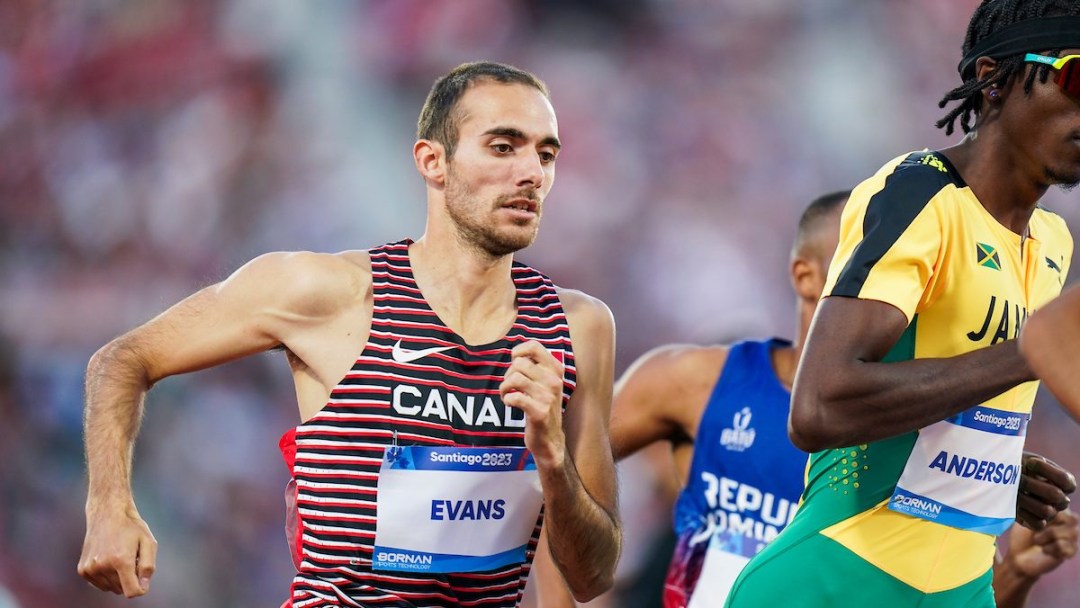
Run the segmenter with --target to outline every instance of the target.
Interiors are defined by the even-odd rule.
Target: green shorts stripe
[[[724,608],[850,608],[995,608],[991,571],[964,585],[947,591],[927,594],[909,586],[862,559],[840,544],[820,534],[813,534],[802,540],[770,552],[768,547],[748,564],[736,581]]]

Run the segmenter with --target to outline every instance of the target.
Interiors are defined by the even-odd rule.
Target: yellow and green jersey
[[[1039,207],[1034,211],[1026,240],[992,218],[942,154],[919,152],[897,158],[854,190],[842,216],[840,242],[829,272],[824,295],[877,300],[896,306],[908,318],[910,324],[885,361],[951,357],[1016,338],[1027,315],[1060,293],[1072,254],[1072,239],[1062,218]],[[904,435],[857,446],[814,453],[809,460],[803,501],[788,538],[819,533],[839,543],[866,561],[925,594],[952,589],[978,578],[992,567],[995,537],[1013,520],[1023,438],[1038,384],[1032,381],[1013,388],[950,419]]]

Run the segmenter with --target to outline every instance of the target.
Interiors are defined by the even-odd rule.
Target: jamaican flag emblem
[[[977,261],[978,265],[990,268],[996,270],[1001,270],[1000,258],[994,247],[983,243],[976,243],[977,247]]]

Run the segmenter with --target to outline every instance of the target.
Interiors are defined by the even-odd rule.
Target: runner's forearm
[[[131,489],[131,475],[133,447],[143,412],[143,403],[149,384],[144,367],[140,363],[136,352],[119,341],[115,341],[97,352],[91,359],[86,372],[84,423],[85,445],[89,480],[88,509],[107,501],[132,502]]]
[[[993,571],[993,589],[997,608],[1024,608],[1027,604],[1028,595],[1039,577],[1026,576],[1011,566],[1008,560],[1002,560],[995,563]]]
[[[800,369],[793,392],[792,418],[793,440],[799,448],[810,451],[860,444],[895,436],[933,424],[996,396],[1018,384],[1034,379],[1019,353],[1014,339],[1002,344],[946,359],[919,359],[901,362],[855,362],[843,369],[817,370],[829,378],[804,382],[803,375],[813,373]],[[812,384],[812,390],[801,390]]]
[[[568,452],[562,466],[541,469],[540,474],[545,496],[545,527],[552,556],[566,580],[575,598],[580,601],[588,601],[612,587],[615,567],[621,550],[621,531],[617,518],[601,506],[585,489]]]

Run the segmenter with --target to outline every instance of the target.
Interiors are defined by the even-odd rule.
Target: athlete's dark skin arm
[[[886,363],[880,362],[909,324],[901,310],[883,302],[831,296],[820,302],[794,382],[788,435],[797,447],[809,452],[861,444],[910,432],[944,419],[992,397],[1020,383],[1034,379],[1013,340],[954,357]],[[1017,506],[1017,521],[1030,528],[1042,529],[1057,512],[1069,506],[1067,495],[1076,489],[1075,480],[1057,468],[1026,455]]]
[[[794,383],[789,433],[792,442],[799,448],[809,452],[861,444],[910,432],[942,420],[993,397],[1018,384],[1035,379],[1013,340],[953,357],[886,363],[880,362],[901,336],[908,324],[906,316],[896,307],[879,301],[842,297],[827,297],[818,307]]]
[[[1058,514],[1045,530],[1034,532],[1014,527],[1009,533],[1008,552],[1004,557],[999,552],[995,557],[993,586],[997,608],[1022,608],[1026,606],[1030,591],[1040,578],[1076,555],[1080,536],[1077,514],[1067,510]]]

